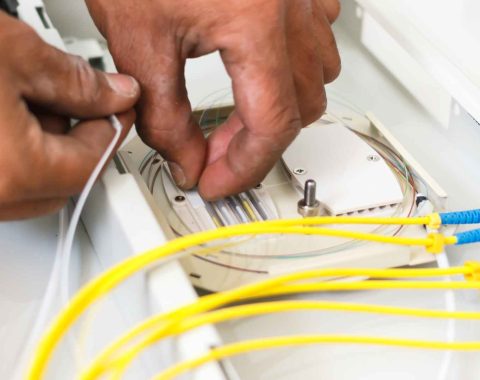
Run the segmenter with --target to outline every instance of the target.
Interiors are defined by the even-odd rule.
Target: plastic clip
[[[429,215],[430,222],[429,220],[428,228],[434,230],[438,230],[442,224],[442,219],[439,213],[433,213]]]
[[[430,245],[426,246],[426,250],[430,253],[435,254],[439,254],[443,252],[445,247],[445,236],[439,233],[432,233],[428,235],[428,237],[431,241]]]
[[[471,281],[480,282],[480,263],[475,261],[469,261],[465,263],[466,268],[467,267],[473,271],[471,273],[465,274],[465,278],[467,281]]]

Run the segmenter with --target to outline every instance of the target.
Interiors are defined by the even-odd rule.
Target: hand
[[[113,129],[104,117],[114,113],[122,113],[120,119],[125,128],[122,135],[127,133],[134,121],[135,113],[131,110],[139,96],[139,86],[131,77],[102,73],[94,70],[80,58],[65,54],[43,42],[30,27],[0,11],[0,93],[0,220],[26,218],[56,211],[65,204],[69,196],[79,193],[114,135]],[[79,123],[70,130],[70,117],[86,120]]]
[[[330,25],[339,14],[338,0],[158,0],[145,1],[116,0],[87,0],[87,4],[96,23],[108,42],[118,68],[138,79],[142,87],[142,96],[137,110],[139,114],[138,131],[143,140],[158,151],[168,160],[177,184],[188,189],[198,182],[200,192],[206,199],[213,199],[244,190],[260,182],[302,128],[322,116],[326,106],[324,84],[336,78],[340,69],[340,60]],[[186,59],[202,56],[220,50],[221,57],[231,78],[236,109],[227,122],[223,125],[206,141],[192,116],[185,85],[184,70]]]

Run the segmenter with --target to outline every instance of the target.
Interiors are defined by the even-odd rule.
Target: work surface
[[[394,134],[449,194],[449,209],[479,208],[480,172],[477,167],[480,160],[480,130],[452,127],[447,130],[437,125],[399,85],[374,60],[369,54],[359,48],[340,28],[337,33],[343,62],[343,71],[337,82],[328,89],[337,96],[342,96],[364,110],[372,111]],[[285,349],[247,355],[233,360],[241,379],[327,379],[343,380],[360,379],[421,380],[437,378],[443,353],[379,347],[365,347],[317,346],[304,349]],[[0,342],[0,373],[10,369],[15,361],[26,333],[33,320],[51,268],[56,243],[57,217],[48,217],[31,221],[0,224]],[[330,333],[387,335],[406,338],[445,339],[446,322],[382,316],[308,312],[287,314],[280,316],[265,316],[224,324],[219,329],[226,342],[264,336],[293,333]],[[441,292],[376,292],[316,295],[310,298],[431,308],[443,308],[445,295]],[[455,355],[450,379],[476,380],[480,371],[479,353]],[[480,245],[449,249],[448,253],[452,264],[460,264],[469,259],[480,259]],[[480,340],[480,323],[463,322],[458,324],[458,339]],[[480,310],[480,296],[472,293],[460,293],[457,298],[457,308],[465,310]],[[81,250],[84,257],[94,258],[95,254],[84,229],[80,225],[75,249]]]

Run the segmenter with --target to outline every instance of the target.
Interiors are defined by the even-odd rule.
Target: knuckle
[[[334,23],[338,18],[341,12],[341,4],[339,0],[327,0],[325,6],[327,17],[330,22],[330,23]]]
[[[149,128],[143,128],[139,129],[139,135],[144,143],[156,150],[166,158],[171,158],[173,154],[178,153],[176,148],[183,143],[174,129],[170,128],[161,128],[151,127]]]
[[[148,145],[156,149],[169,150],[173,150],[176,146],[180,145],[185,138],[188,138],[186,131],[193,129],[191,128],[187,129],[186,126],[194,122],[188,105],[182,106],[179,105],[175,108],[165,105],[159,105],[155,106],[151,105],[146,105],[145,109],[141,112],[138,125],[139,134],[144,142]]]
[[[277,136],[279,141],[282,140],[292,140],[298,133],[302,127],[301,114],[296,104],[285,104],[281,105],[279,104],[268,113],[262,121],[263,125],[269,126],[268,130],[266,130],[264,134],[261,130],[257,132],[257,136],[270,137],[274,132]]]
[[[137,126],[138,133],[143,142],[160,153],[165,154],[169,147],[173,149],[176,145],[177,136],[173,128],[167,127],[157,127],[152,124],[143,122]]]
[[[298,100],[302,122],[302,126],[306,126],[319,119],[325,112],[327,105],[324,82],[321,77],[309,84],[304,83],[303,89]]]
[[[161,134],[158,129],[154,128],[150,128],[143,126],[138,128],[138,132],[143,142],[152,148],[158,150],[160,145],[159,143],[163,138],[164,132],[163,130]]]
[[[71,83],[69,95],[72,100],[77,103],[95,104],[99,99],[101,90],[99,81],[97,80],[95,70],[84,60],[78,56],[69,55],[68,58],[70,67],[70,79]]]
[[[337,64],[329,67],[325,69],[324,77],[325,83],[330,83],[337,79],[342,69],[342,64],[341,66],[340,62]]]
[[[287,124],[291,128],[295,128],[295,123],[291,122],[295,117],[298,113],[295,106],[294,102],[288,101],[283,103],[283,104],[279,102],[275,108],[273,108],[271,113],[267,115],[267,120],[268,125],[283,124]]]
[[[336,54],[333,59],[333,62],[324,68],[324,79],[325,83],[330,83],[337,79],[340,74],[341,70],[341,60],[338,54]]]
[[[323,94],[321,102],[316,97],[315,101],[307,102],[302,110],[302,121],[304,126],[307,126],[322,117],[326,110],[327,106],[327,102],[325,97]]]

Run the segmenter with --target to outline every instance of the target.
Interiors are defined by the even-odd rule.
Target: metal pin
[[[304,191],[304,198],[298,202],[298,210],[299,214],[305,217],[309,217],[316,216],[319,214],[321,206],[320,202],[316,198],[316,181],[310,179],[305,182]]]
[[[307,207],[314,207],[316,202],[318,203],[316,199],[316,183],[315,181],[310,179],[306,181],[304,191],[304,200]]]

